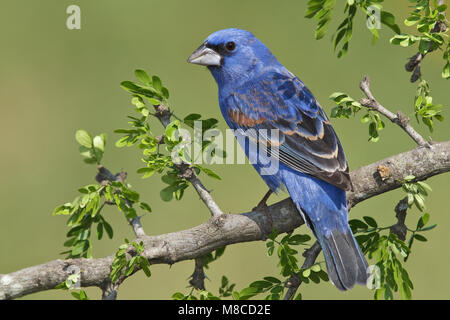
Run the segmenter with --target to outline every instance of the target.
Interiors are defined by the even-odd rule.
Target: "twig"
[[[119,286],[117,284],[113,284],[109,278],[104,281],[104,282],[100,287],[102,291],[102,300],[115,300],[117,299],[118,289]]]
[[[421,63],[427,54],[434,51],[433,44],[431,41],[430,43],[428,51],[423,54],[421,52],[417,52],[415,55],[408,59],[408,61],[405,65],[405,70],[408,72],[412,72],[411,79],[410,77],[410,82],[414,83],[421,78]],[[447,30],[447,26],[446,21],[438,20],[430,31],[430,33],[435,33],[444,32]],[[439,0],[438,3],[439,6],[444,4],[444,0]],[[441,13],[446,17],[445,16],[445,12]]]
[[[135,265],[133,270],[127,275],[122,271],[121,273],[115,281],[116,282],[112,282],[110,274],[107,278],[106,277],[103,281],[99,286],[102,291],[102,300],[117,300],[118,290],[120,286],[127,278],[131,276],[135,273],[141,269]],[[125,254],[126,256],[126,260],[129,261],[139,253],[136,250],[133,246],[129,246]]]
[[[96,180],[100,183],[104,183],[104,181],[120,181],[124,184],[127,176],[126,172],[120,172],[115,175],[111,173],[108,169],[101,165],[98,165],[98,173],[96,176]],[[137,237],[142,237],[146,235],[140,220],[140,217],[136,217],[128,220],[136,236]],[[130,202],[125,198],[125,204],[128,208],[132,206]]]
[[[198,194],[200,198],[204,203],[210,212],[212,217],[218,216],[223,213],[215,201],[212,197],[210,193],[204,186],[193,169],[189,165],[183,164],[176,165],[181,173],[177,177],[187,179],[192,185]],[[156,112],[155,115],[160,121],[165,128],[169,123],[172,115],[167,107],[163,104],[154,107]]]
[[[306,269],[311,267],[315,262],[318,256],[321,251],[321,246],[317,240],[310,248],[304,251],[303,256],[306,257],[301,269]],[[284,300],[292,300],[302,281],[298,274],[294,273],[288,280],[286,286],[288,289],[283,299]]]
[[[195,259],[195,265],[193,274],[191,275],[191,279],[189,282],[192,287],[196,289],[205,290],[204,280],[206,276],[204,272],[204,257],[200,257]]]
[[[180,178],[184,178],[188,180],[192,185],[198,194],[200,198],[204,203],[210,212],[212,217],[220,216],[223,212],[212,197],[210,193],[204,186],[200,180],[197,176],[193,168],[183,164],[178,166],[181,173],[177,176]]]
[[[194,171],[192,175],[192,176],[189,180],[197,192],[200,198],[204,203],[206,205],[210,212],[213,217],[220,215],[223,213],[217,204],[212,197],[210,193],[203,185],[195,173]]]
[[[160,120],[161,124],[165,127],[170,124],[171,117],[172,115],[168,107],[163,104],[159,104],[161,105],[154,106],[155,112],[155,117],[156,117]]]
[[[390,227],[390,232],[396,235],[400,240],[404,241],[406,240],[407,228],[405,224],[405,221],[407,213],[408,205],[407,199],[406,197],[399,201],[400,202],[396,205],[395,209],[397,221],[398,222]]]
[[[390,111],[384,107],[376,100],[371,92],[370,87],[370,80],[368,76],[364,76],[363,80],[360,83],[360,87],[366,96],[367,98],[360,99],[360,103],[367,108],[372,109],[378,112],[386,117],[394,123],[400,126],[419,146],[426,147],[430,146],[428,142],[409,124],[409,118],[399,111],[395,114]]]

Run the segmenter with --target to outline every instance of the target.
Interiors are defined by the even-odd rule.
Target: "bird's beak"
[[[191,63],[206,66],[220,66],[222,61],[222,56],[212,49],[207,47],[205,43],[204,43],[196,50],[195,50],[187,60],[188,63]]]

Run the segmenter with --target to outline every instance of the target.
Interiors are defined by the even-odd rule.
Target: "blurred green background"
[[[122,80],[132,80],[134,68],[142,68],[160,76],[170,91],[170,102],[179,117],[195,112],[222,120],[218,106],[216,85],[207,69],[185,63],[187,57],[211,33],[222,28],[237,27],[250,30],[267,45],[282,63],[305,82],[328,113],[333,105],[327,96],[336,91],[346,92],[355,98],[362,97],[358,84],[365,73],[372,78],[372,91],[382,104],[394,111],[399,110],[412,117],[416,85],[409,83],[409,75],[402,66],[416,50],[394,47],[388,43],[393,32],[383,26],[380,39],[374,47],[361,15],[357,18],[349,53],[342,59],[335,58],[330,40],[331,32],[321,41],[314,40],[315,21],[303,18],[307,1],[215,1],[71,0],[47,0],[43,1],[3,0],[0,5],[0,30],[2,42],[0,53],[0,135],[2,143],[0,198],[0,273],[6,273],[62,257],[66,217],[52,217],[55,206],[73,199],[79,187],[93,182],[96,168],[82,163],[73,134],[81,127],[94,134],[105,132],[109,139],[103,165],[114,171],[125,170],[129,173],[129,181],[152,206],[153,212],[142,219],[147,234],[158,234],[185,229],[207,221],[209,214],[191,187],[181,201],[163,202],[158,195],[163,185],[157,175],[143,181],[135,171],[141,166],[139,150],[119,149],[113,146],[118,137],[112,130],[126,126],[126,115],[133,112],[129,95],[118,86]],[[406,266],[414,283],[413,299],[450,299],[450,279],[447,275],[450,256],[449,174],[432,178],[428,181],[434,190],[426,201],[432,222],[439,226],[427,234],[429,243],[416,243]],[[344,146],[350,166],[353,169],[414,147],[414,143],[397,127],[388,122],[378,143],[368,143],[367,126],[356,118],[349,120],[331,120]],[[206,288],[216,293],[223,273],[240,289],[263,276],[278,274],[275,257],[267,257],[264,241],[229,246],[223,257],[207,271]],[[224,211],[235,213],[247,211],[257,204],[267,188],[250,165],[218,166],[214,168],[224,179],[220,182],[204,177],[204,182]],[[187,292],[187,279],[193,270],[193,260],[172,265],[152,265],[152,277],[148,280],[141,272],[125,282],[119,290],[119,299],[168,299],[176,291]],[[373,216],[386,226],[395,222],[393,207],[404,194],[397,190],[362,203],[351,211],[351,217]],[[438,52],[426,58],[422,66],[423,77],[429,81],[435,102],[448,105],[450,99],[449,82],[441,79],[442,55]],[[126,237],[131,239],[134,235],[121,214],[113,208],[107,208],[106,216],[116,230],[114,240],[94,241],[94,257],[102,257],[113,253]],[[372,293],[362,286],[342,294],[329,283],[302,285],[300,289],[305,299],[372,299]],[[81,6],[82,30],[67,30],[65,9],[72,3]],[[384,7],[395,14],[402,31],[406,29],[402,23],[408,12],[408,1],[388,1]],[[53,290],[30,295],[25,299],[72,299],[67,292]],[[450,139],[449,120],[437,124],[432,140],[441,141]],[[342,18],[342,2],[329,30],[334,30]],[[98,298],[101,292],[94,287],[86,290],[90,298]],[[415,209],[407,220],[414,225],[420,214]],[[413,122],[420,132],[429,137],[428,129]],[[286,194],[271,197],[271,202],[282,200]],[[450,118],[447,108],[443,116]],[[309,232],[303,226],[300,232]]]

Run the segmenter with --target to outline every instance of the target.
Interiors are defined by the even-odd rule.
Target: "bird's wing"
[[[224,101],[229,124],[235,129],[254,129],[258,134],[254,138],[270,148],[277,147],[277,152],[272,152],[272,155],[285,165],[297,171],[311,175],[338,187],[344,190],[352,189],[348,166],[342,146],[326,115],[312,94],[304,84],[289,71],[285,74],[277,73],[270,73],[254,81],[250,81],[229,95]],[[276,142],[268,134],[261,134],[261,132],[270,132],[270,129],[279,129],[279,136]]]

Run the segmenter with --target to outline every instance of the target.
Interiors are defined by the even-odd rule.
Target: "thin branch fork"
[[[431,145],[409,124],[409,118],[399,111],[395,114],[390,111],[381,105],[375,98],[372,93],[370,89],[370,78],[366,75],[360,83],[360,89],[363,91],[367,98],[360,99],[360,103],[367,108],[372,109],[378,112],[402,128],[419,146],[425,147],[429,147]]]
[[[179,178],[183,178],[188,180],[192,185],[198,194],[203,203],[204,203],[210,212],[212,217],[216,217],[224,213],[222,211],[219,207],[209,192],[202,183],[195,172],[193,168],[185,164],[182,164],[178,166],[181,172],[178,176]]]
[[[99,164],[98,171],[96,178],[97,182],[102,183],[114,181],[119,181],[124,183],[127,175],[124,171],[116,174],[112,174],[110,170]],[[143,227],[140,220],[140,217],[135,217],[128,221],[132,227],[136,237],[142,237],[146,235]],[[131,208],[131,204],[126,200],[126,205]]]
[[[98,167],[98,172],[95,178],[98,183],[103,184],[114,181],[120,181],[124,184],[127,176],[126,172],[120,172],[114,175],[112,172],[100,164]],[[116,283],[112,283],[110,278],[108,276],[99,287],[102,291],[102,300],[115,300],[117,297],[119,287],[122,281],[117,281]],[[136,237],[142,237],[146,236],[145,232],[140,220],[140,217],[136,217],[128,220],[128,221],[131,226]],[[127,200],[125,200],[126,206],[131,208],[132,204]]]
[[[180,173],[177,178],[183,178],[188,180],[194,188],[202,201],[211,213],[211,217],[218,217],[223,213],[209,192],[201,182],[193,168],[186,164],[179,164],[178,167]],[[205,276],[203,264],[204,256],[195,259],[194,271],[191,277],[190,284],[195,288],[204,290],[204,282]],[[172,115],[168,107],[161,103],[160,105],[154,106],[155,110],[155,115],[160,121],[164,128],[169,125]],[[164,136],[158,136],[158,143],[162,144],[164,140]]]
[[[210,212],[212,217],[218,216],[223,213],[209,192],[202,183],[195,172],[193,168],[188,165],[182,163],[177,166],[180,172],[179,176],[177,177],[186,179],[190,182],[198,194],[200,198],[206,206]],[[172,115],[168,107],[163,104],[159,104],[161,105],[154,106],[155,110],[155,117],[157,117],[163,126],[165,128],[170,122]]]

